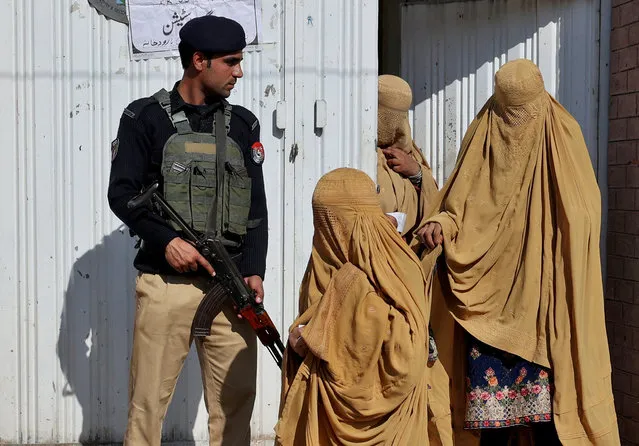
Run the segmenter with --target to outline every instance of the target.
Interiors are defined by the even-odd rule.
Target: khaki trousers
[[[250,421],[255,398],[256,376],[256,337],[249,324],[238,319],[229,305],[213,320],[210,337],[202,338],[191,338],[191,326],[195,312],[204,294],[206,283],[203,279],[198,279],[148,274],[140,274],[136,282],[137,304],[130,373],[128,423],[124,441],[125,445],[161,445],[162,425],[180,373],[192,342],[195,341],[201,369],[204,399],[209,415],[209,445],[248,446],[250,442]]]

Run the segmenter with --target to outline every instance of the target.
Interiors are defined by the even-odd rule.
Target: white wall
[[[182,75],[178,59],[129,62],[126,26],[104,19],[83,0],[0,0],[0,60],[4,61],[0,71],[0,149],[5,168],[0,178],[3,209],[0,219],[0,401],[0,443],[74,443],[80,441],[121,442],[126,422],[128,371],[134,312],[133,279],[133,241],[106,204],[111,141],[115,136],[121,111],[131,100],[171,86]],[[360,167],[373,174],[375,161],[377,2],[358,0],[345,5],[339,0],[319,0],[311,4],[298,0],[263,1],[264,45],[245,54],[244,75],[230,101],[247,106],[260,118],[266,155],[265,172],[269,214],[270,241],[266,284],[266,307],[283,334],[296,314],[297,289],[309,251],[312,222],[310,218],[310,194],[319,175],[342,164]],[[206,443],[206,421],[198,366],[192,354],[181,378],[165,424],[165,441]],[[267,352],[262,350],[252,436],[257,444],[271,439],[279,402],[279,372]],[[327,101],[327,126],[320,131],[314,128],[314,105],[317,98]],[[285,130],[274,127],[276,102],[287,103],[281,109]],[[292,144],[298,144],[298,157],[290,158]]]

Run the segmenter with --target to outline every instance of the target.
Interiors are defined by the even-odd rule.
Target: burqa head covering
[[[397,76],[389,75],[380,75],[378,81],[378,148],[384,148],[392,146],[405,152],[420,165],[422,173],[422,180],[418,191],[408,178],[401,175],[388,166],[386,157],[382,151],[378,149],[378,164],[377,181],[380,187],[380,202],[384,212],[401,212],[406,214],[406,222],[402,234],[409,237],[415,227],[425,216],[425,212],[430,208],[437,190],[437,186],[432,174],[431,168],[420,150],[412,140],[408,114],[412,101],[412,91],[407,82]]]
[[[562,442],[589,440],[593,444],[619,444],[610,380],[611,368],[605,327],[599,245],[601,213],[600,194],[589,156],[579,124],[545,89],[540,71],[532,62],[522,59],[506,63],[495,75],[495,92],[471,124],[463,140],[458,162],[435,205],[436,213],[430,220],[441,223],[444,235],[443,256],[433,294],[433,311],[443,304],[458,324],[480,341],[551,369],[554,377],[553,414],[556,427]],[[452,342],[445,334],[438,334],[434,323],[441,359],[447,355],[443,350]]]
[[[386,444],[391,445],[425,444],[426,438],[426,397],[425,368],[428,352],[428,310],[425,288],[426,280],[419,260],[386,218],[380,208],[374,183],[364,172],[342,167],[320,178],[313,196],[314,234],[312,252],[300,291],[300,315],[290,329],[304,324],[303,337],[310,350],[300,366],[286,351],[279,423],[276,429],[278,443],[284,445]]]

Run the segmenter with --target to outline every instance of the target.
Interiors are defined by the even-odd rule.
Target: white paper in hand
[[[399,233],[403,232],[406,221],[406,214],[401,212],[392,212],[385,214],[395,218],[397,222],[397,230]]]

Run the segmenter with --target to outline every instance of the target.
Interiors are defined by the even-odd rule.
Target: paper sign
[[[247,45],[258,45],[261,41],[261,0],[126,0],[130,36],[129,40],[131,56],[133,60],[178,56],[179,30],[191,19],[207,15],[223,16],[233,19],[242,25],[246,35]]]

